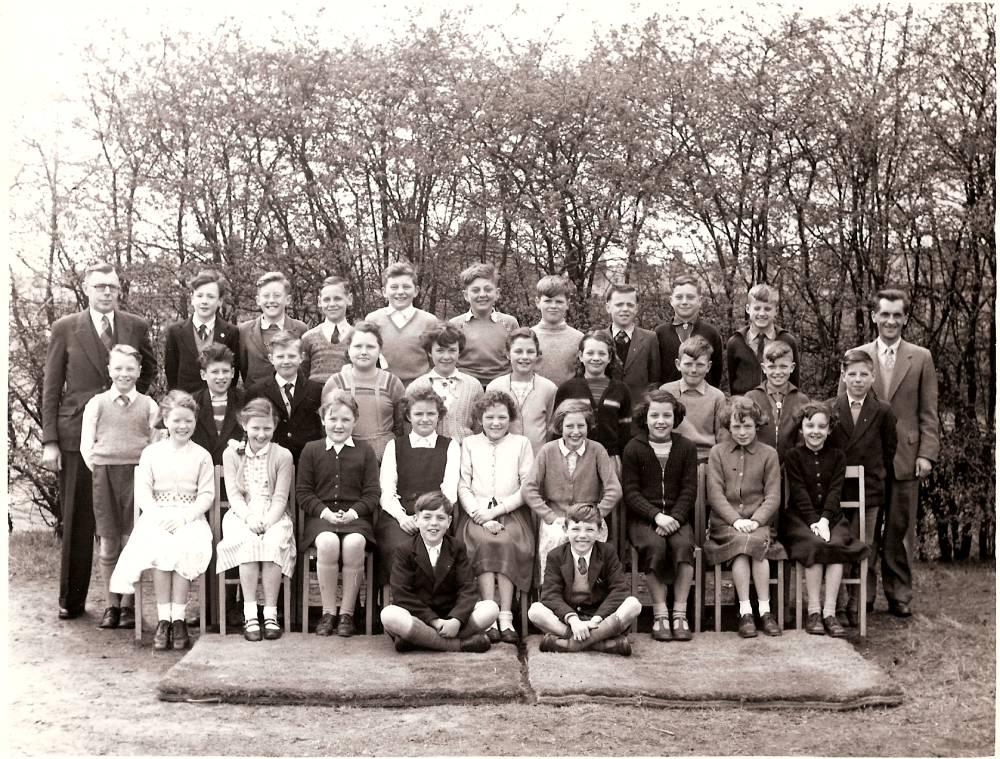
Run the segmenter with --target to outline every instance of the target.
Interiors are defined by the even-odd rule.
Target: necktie
[[[206,325],[202,324],[199,325],[197,330],[200,342],[206,342],[208,333]]]
[[[888,348],[885,353],[884,358],[885,367],[888,372],[890,372],[893,370],[895,363],[895,348]]]
[[[851,412],[853,421],[855,424],[858,420],[862,406],[862,401],[851,401],[850,404]]]
[[[130,404],[130,400],[127,395],[121,394],[116,399],[116,403],[123,408],[127,408]]]
[[[766,336],[762,333],[758,335],[757,342],[756,357],[759,364],[763,364],[764,358],[764,352],[766,340]]]
[[[617,334],[615,338],[616,352],[621,363],[624,365],[627,356],[630,343],[630,339],[624,330],[620,330]]]
[[[587,575],[587,564],[584,558],[582,557],[578,557],[577,566],[578,571],[580,575],[585,576]]]
[[[335,325],[331,335],[331,341],[330,339],[331,344],[337,344],[340,342],[340,338],[338,329]]]
[[[292,383],[288,383],[284,385],[284,393],[286,397],[286,408],[290,414],[291,410],[293,395],[293,387],[294,387]]]
[[[103,315],[101,321],[102,330],[100,337],[102,342],[107,349],[110,350],[114,344],[110,321],[106,315]]]
[[[567,467],[570,475],[572,476],[575,470],[577,464],[578,454],[574,451],[570,451],[566,457]]]

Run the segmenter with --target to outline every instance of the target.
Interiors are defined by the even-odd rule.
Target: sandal
[[[669,641],[673,639],[673,635],[671,629],[669,616],[657,616],[654,620],[652,628],[652,639],[658,641]]]
[[[256,642],[262,639],[259,621],[256,618],[244,621],[243,628],[244,637],[247,641]]]
[[[267,640],[274,640],[279,639],[282,635],[282,629],[275,618],[265,618],[263,636]]]

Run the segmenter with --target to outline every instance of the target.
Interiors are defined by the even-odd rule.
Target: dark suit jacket
[[[286,410],[285,397],[273,373],[269,378],[247,389],[245,402],[258,397],[264,397],[271,401],[278,413],[278,422],[275,429],[273,440],[292,452],[297,464],[299,454],[307,442],[323,438],[325,434],[318,412],[320,407],[323,384],[308,380],[303,373],[299,373],[296,381],[290,415]]]
[[[660,385],[660,367],[659,344],[653,331],[635,327],[632,336],[622,372],[616,378],[622,380],[629,389],[633,407],[640,403],[650,384]],[[611,336],[612,332],[610,328],[601,331]]]
[[[680,379],[681,375],[674,362],[678,357],[680,342],[671,320],[656,327],[655,334],[657,338],[660,361],[659,380],[661,384]],[[708,384],[721,389],[724,356],[721,334],[718,329],[709,323],[699,318],[694,323],[691,336],[698,335],[707,340],[713,348],[710,368],[706,377]]]
[[[410,612],[414,616],[429,625],[436,619],[456,619],[465,627],[479,597],[476,578],[464,547],[458,539],[445,534],[436,566],[432,568],[422,537],[417,533],[397,547],[393,559],[390,582],[394,603]]]
[[[747,342],[749,325],[735,332],[729,339],[726,348],[726,361],[731,395],[744,395],[757,386],[765,379],[760,363],[757,359],[755,348]],[[785,329],[775,326],[775,337],[791,346],[792,350],[792,359],[795,365],[790,377],[790,382],[798,387],[800,383],[800,357],[796,338]]]
[[[571,546],[567,543],[560,545],[548,554],[540,598],[541,602],[561,620],[571,612],[584,612],[590,615],[605,618],[614,613],[628,596],[629,588],[627,578],[623,571],[615,549],[607,543],[597,542],[593,546],[588,572],[588,582],[590,589],[590,599],[577,607],[569,605],[576,568]]]
[[[168,326],[166,333],[164,359],[164,366],[168,390],[178,388],[192,394],[206,387],[205,381],[201,379],[199,357],[192,319],[176,322]],[[234,354],[234,368],[238,375],[233,379],[234,385],[238,379],[239,365],[239,332],[236,326],[225,321],[217,316],[214,324],[213,341],[226,345]]]
[[[94,327],[88,309],[59,319],[53,324],[47,352],[43,386],[42,415],[42,443],[56,442],[62,450],[79,451],[83,409],[94,395],[112,387],[108,371],[108,352]],[[133,346],[141,353],[141,371],[136,386],[140,393],[146,393],[155,378],[157,365],[149,337],[149,323],[140,317],[120,310],[114,316],[115,343]]]
[[[936,462],[940,450],[937,379],[931,353],[926,349],[901,339],[898,345],[891,386],[884,398],[882,373],[875,341],[858,347],[873,357],[875,378],[872,390],[879,399],[889,403],[896,418],[897,445],[893,468],[895,479],[902,481],[914,479],[917,456]]]
[[[866,508],[886,504],[886,476],[891,473],[897,446],[896,419],[889,404],[880,401],[870,392],[866,397],[860,412],[857,424],[854,423],[846,393],[828,402],[835,405],[839,421],[832,427],[829,445],[842,449],[845,453],[847,466],[864,466],[865,496]],[[857,493],[849,493],[845,496],[852,500],[856,497]]]
[[[260,315],[252,319],[242,322],[238,325],[239,339],[239,373],[243,380],[244,387],[249,388],[267,379],[268,375],[273,375],[274,369],[268,357],[268,351],[260,327]],[[285,330],[300,337],[307,331],[307,324],[286,315],[284,322]]]
[[[206,449],[212,456],[214,465],[222,465],[222,454],[226,450],[228,441],[242,439],[244,432],[239,421],[239,411],[244,403],[242,391],[229,387],[227,409],[221,433],[217,432],[214,418],[210,391],[206,388],[196,391],[193,396],[199,408],[195,429],[191,440]]]

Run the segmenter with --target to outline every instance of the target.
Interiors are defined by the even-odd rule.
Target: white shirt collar
[[[327,320],[323,321],[320,325],[320,330],[324,337],[329,342],[332,336],[333,330],[336,327],[339,339],[343,341],[346,335],[352,328],[348,320],[344,317],[340,322],[332,323]]]
[[[898,354],[898,352],[902,339],[900,338],[894,343],[890,345],[884,341],[880,336],[876,340],[877,351],[879,355],[881,355],[891,348]]]
[[[560,439],[559,437],[558,444],[561,453],[564,458],[570,453],[570,449],[565,444],[561,437]],[[579,458],[583,456],[586,449],[587,442],[585,439],[578,450],[575,451]]]
[[[612,324],[610,331],[612,338],[616,338],[619,332],[625,332],[631,341],[635,328],[634,324],[626,328],[622,328],[616,325]]]
[[[411,305],[404,309],[398,310],[389,305],[386,310],[389,317],[395,323],[398,328],[404,325],[412,318],[416,311],[416,307],[411,304]]]
[[[88,308],[89,312],[96,331],[100,335],[102,331],[102,318],[107,317],[111,326],[112,331],[114,331],[115,323],[115,312],[101,313],[92,308]]]
[[[271,322],[263,315],[260,316],[259,323],[260,329],[263,331],[269,328],[273,324],[280,330],[284,330],[285,326],[285,317],[283,316],[276,322]]]
[[[130,404],[135,401],[139,394],[137,389],[133,386],[132,390],[127,393],[122,394],[113,386],[108,392],[113,398],[117,398],[124,394],[128,398]]]
[[[356,447],[352,436],[350,436],[342,443],[334,443],[329,437],[325,438],[325,444],[326,450],[335,449],[336,453],[340,453],[344,446]]]
[[[436,564],[440,556],[443,541],[434,546],[429,546],[425,541],[424,543],[431,565],[436,568]]]
[[[427,436],[423,436],[411,431],[409,434],[409,441],[412,448],[434,448],[437,440],[437,435],[436,431],[431,432],[431,434]]]
[[[751,325],[747,335],[748,342],[752,342],[756,340],[759,335],[763,334],[767,340],[773,341],[776,340],[776,329],[773,324],[765,331],[761,332]]]
[[[263,458],[267,456],[270,450],[271,442],[268,442],[261,450],[256,453],[253,453],[249,445],[246,446],[244,450],[244,455],[249,458]]]
[[[493,322],[496,323],[499,321],[499,315],[495,308],[493,308],[490,313],[488,318]],[[471,321],[475,316],[475,315],[471,307],[469,311],[462,315],[463,320],[467,322]]]
[[[677,382],[679,383],[678,388],[680,393],[682,394],[686,392],[696,392],[702,395],[706,395],[708,384],[704,378],[698,386],[693,387],[687,384],[685,380],[682,378]]]
[[[201,321],[197,316],[193,316],[192,319],[193,327],[196,333],[200,325],[205,325],[210,336],[214,331],[215,319],[214,317],[208,321]]]
[[[459,372],[457,369],[450,375],[446,377],[440,374],[436,369],[432,367],[428,374],[431,380],[437,379],[442,380],[453,380],[457,381],[459,377]]]
[[[281,377],[276,373],[275,376],[275,380],[279,387],[283,390],[286,385],[291,385],[294,393],[296,386],[296,381],[297,377],[290,380],[287,380]]]
[[[849,391],[846,394],[847,400],[849,405],[855,402],[859,402],[863,404],[866,396],[860,398],[855,398],[851,395]]]

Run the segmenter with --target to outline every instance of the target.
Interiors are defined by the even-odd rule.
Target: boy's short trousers
[[[93,507],[96,525],[95,534],[102,538],[119,538],[131,534],[134,516],[134,486],[135,464],[113,465],[95,464],[93,474]]]

